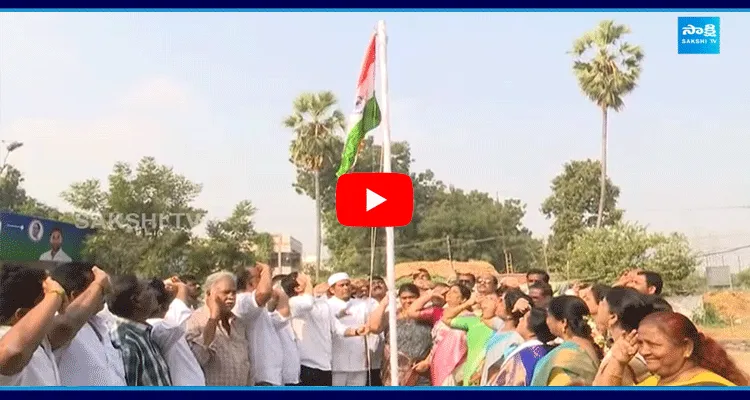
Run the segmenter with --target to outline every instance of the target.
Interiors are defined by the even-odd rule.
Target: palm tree
[[[320,172],[326,164],[331,162],[333,151],[339,151],[332,148],[332,143],[337,130],[345,128],[345,119],[343,113],[339,110],[334,108],[337,103],[336,97],[330,90],[318,93],[303,93],[293,101],[293,113],[285,119],[284,126],[293,130],[295,135],[290,146],[291,161],[297,167],[303,170],[314,174],[315,184],[316,218],[316,281],[318,280],[321,267],[322,238],[321,231]]]
[[[644,55],[640,47],[623,41],[623,37],[632,32],[627,25],[619,25],[611,20],[600,21],[595,29],[586,33],[575,41],[571,52],[574,57],[573,70],[579,85],[584,94],[600,108],[602,113],[602,133],[600,195],[597,219],[597,228],[602,225],[606,189],[607,171],[607,129],[608,113],[609,109],[619,112],[624,106],[623,97],[636,88],[641,72],[641,65]]]

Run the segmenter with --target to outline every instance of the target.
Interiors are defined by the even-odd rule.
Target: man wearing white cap
[[[300,273],[294,272],[281,279],[280,286],[290,298],[289,303],[293,324],[298,341],[298,348],[300,356],[301,367],[300,382],[301,386],[332,386],[332,346],[333,338],[339,336],[352,336],[363,335],[366,331],[364,326],[348,328],[341,323],[332,312],[325,296],[321,297],[313,296],[313,287],[309,277]]]
[[[369,367],[367,363],[367,340],[363,337],[346,337],[334,336],[333,340],[332,375],[333,386],[366,386]],[[332,296],[327,300],[332,311],[343,325],[350,327],[357,327],[366,324],[369,313],[378,306],[377,302],[370,298],[364,299],[351,299],[351,282],[347,273],[337,273],[330,276],[328,283]]]

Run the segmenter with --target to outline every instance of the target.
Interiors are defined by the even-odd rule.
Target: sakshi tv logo
[[[678,54],[720,54],[720,17],[678,17]]]

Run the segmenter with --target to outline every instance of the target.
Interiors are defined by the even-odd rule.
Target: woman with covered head
[[[598,311],[596,319],[597,325],[606,336],[612,338],[619,338],[636,329],[644,318],[655,310],[647,296],[641,294],[635,289],[624,287],[615,287],[610,289],[598,305]],[[617,385],[630,385],[641,382],[649,376],[645,361],[641,355],[635,354],[624,369],[616,368],[617,374],[614,378],[608,365],[612,360],[612,351],[608,350],[603,359],[593,385],[602,386],[611,386],[615,381]]]
[[[637,329],[617,339],[612,350],[612,360],[607,370],[613,377],[620,376],[637,354],[642,356],[651,375],[637,385],[642,386],[748,386],[748,378],[737,366],[727,353],[717,342],[701,333],[687,317],[679,313],[665,311],[650,314],[642,320]],[[618,386],[624,383],[612,378],[609,385]]]
[[[531,381],[536,364],[547,354],[551,346],[546,344],[556,338],[550,331],[546,321],[547,317],[547,309],[539,308],[534,308],[524,314],[515,331],[523,338],[524,342],[508,353],[496,374],[489,379],[488,386],[529,386]]]
[[[531,386],[571,386],[575,384],[591,385],[596,374],[601,356],[601,349],[593,342],[591,329],[587,321],[589,310],[583,300],[575,296],[565,295],[553,298],[548,307],[547,324],[552,334],[564,340],[563,342],[538,362],[535,368]]]

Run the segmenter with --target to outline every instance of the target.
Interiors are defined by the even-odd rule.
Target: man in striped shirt
[[[151,336],[152,327],[145,321],[157,310],[158,305],[154,291],[149,289],[148,282],[140,280],[131,274],[110,279],[112,291],[107,298],[107,304],[110,312],[116,316],[112,323],[110,333],[113,346],[121,352],[125,370],[125,377],[128,386],[171,386],[172,384],[168,367],[164,357]]]

